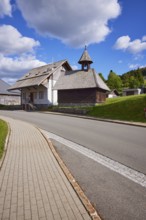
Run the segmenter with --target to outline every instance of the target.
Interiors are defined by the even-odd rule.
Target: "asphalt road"
[[[0,114],[30,122],[45,130],[56,134],[81,145],[91,149],[99,153],[145,174],[146,174],[146,143],[145,139],[146,133],[146,128],[104,122],[57,115],[18,111],[0,111]],[[53,140],[53,142],[57,150],[77,180],[103,219],[108,220],[146,220],[146,189],[122,176],[97,163],[86,157]]]

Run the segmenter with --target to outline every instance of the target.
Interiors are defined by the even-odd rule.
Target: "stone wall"
[[[20,96],[10,95],[0,95],[0,104],[5,105],[20,105],[21,101],[21,100]]]

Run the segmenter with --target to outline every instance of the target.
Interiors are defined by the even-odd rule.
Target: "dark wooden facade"
[[[93,68],[90,68],[90,64],[94,63],[93,62],[90,57],[88,53],[86,46],[85,49],[78,63],[81,64],[81,70],[68,71],[63,73],[54,87],[55,88],[53,89],[58,91],[58,104],[61,105],[95,105],[96,103],[100,103],[105,101],[106,99],[106,95],[107,91],[111,91],[110,90],[103,80],[100,77]]]
[[[97,88],[90,88],[86,89],[81,89],[63,90],[59,90],[58,93],[58,104],[91,104],[95,105],[97,103],[104,102],[106,98],[106,92],[104,90]]]

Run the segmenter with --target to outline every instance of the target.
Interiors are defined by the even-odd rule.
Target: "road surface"
[[[0,114],[32,123],[42,129],[55,134],[80,145],[120,163],[142,174],[146,174],[146,143],[145,139],[146,133],[146,128],[104,122],[84,119],[59,115],[46,114],[34,112],[12,111],[0,111]],[[58,141],[52,139],[56,149],[59,153],[91,201],[95,206],[101,217],[106,220],[146,220],[146,188],[138,184],[102,165],[84,155],[81,154]]]

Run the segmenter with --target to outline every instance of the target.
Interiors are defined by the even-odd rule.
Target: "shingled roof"
[[[57,82],[54,87],[54,90],[63,90],[78,89],[95,88],[100,88],[107,91],[111,91],[110,90],[104,82],[100,77],[95,71],[94,69],[89,69],[88,71],[78,70],[65,72],[63,73],[62,74]]]
[[[86,46],[85,45],[85,49],[82,55],[81,56],[81,57],[78,62],[80,64],[84,63],[85,62],[89,63],[89,64],[93,63],[93,62],[89,54],[88,53]]]
[[[49,64],[39,67],[35,68],[31,70],[20,79],[12,86],[11,86],[9,90],[19,89],[28,87],[33,86],[38,86],[43,83],[45,79],[46,79],[54,73],[57,69],[63,65],[66,65],[68,68],[68,70],[72,70],[72,69],[66,59],[61,61],[55,62],[51,64]]]
[[[20,95],[20,92],[17,90],[16,90],[12,92],[8,91],[8,90],[10,87],[10,85],[4,81],[0,79],[0,94],[3,95]]]

